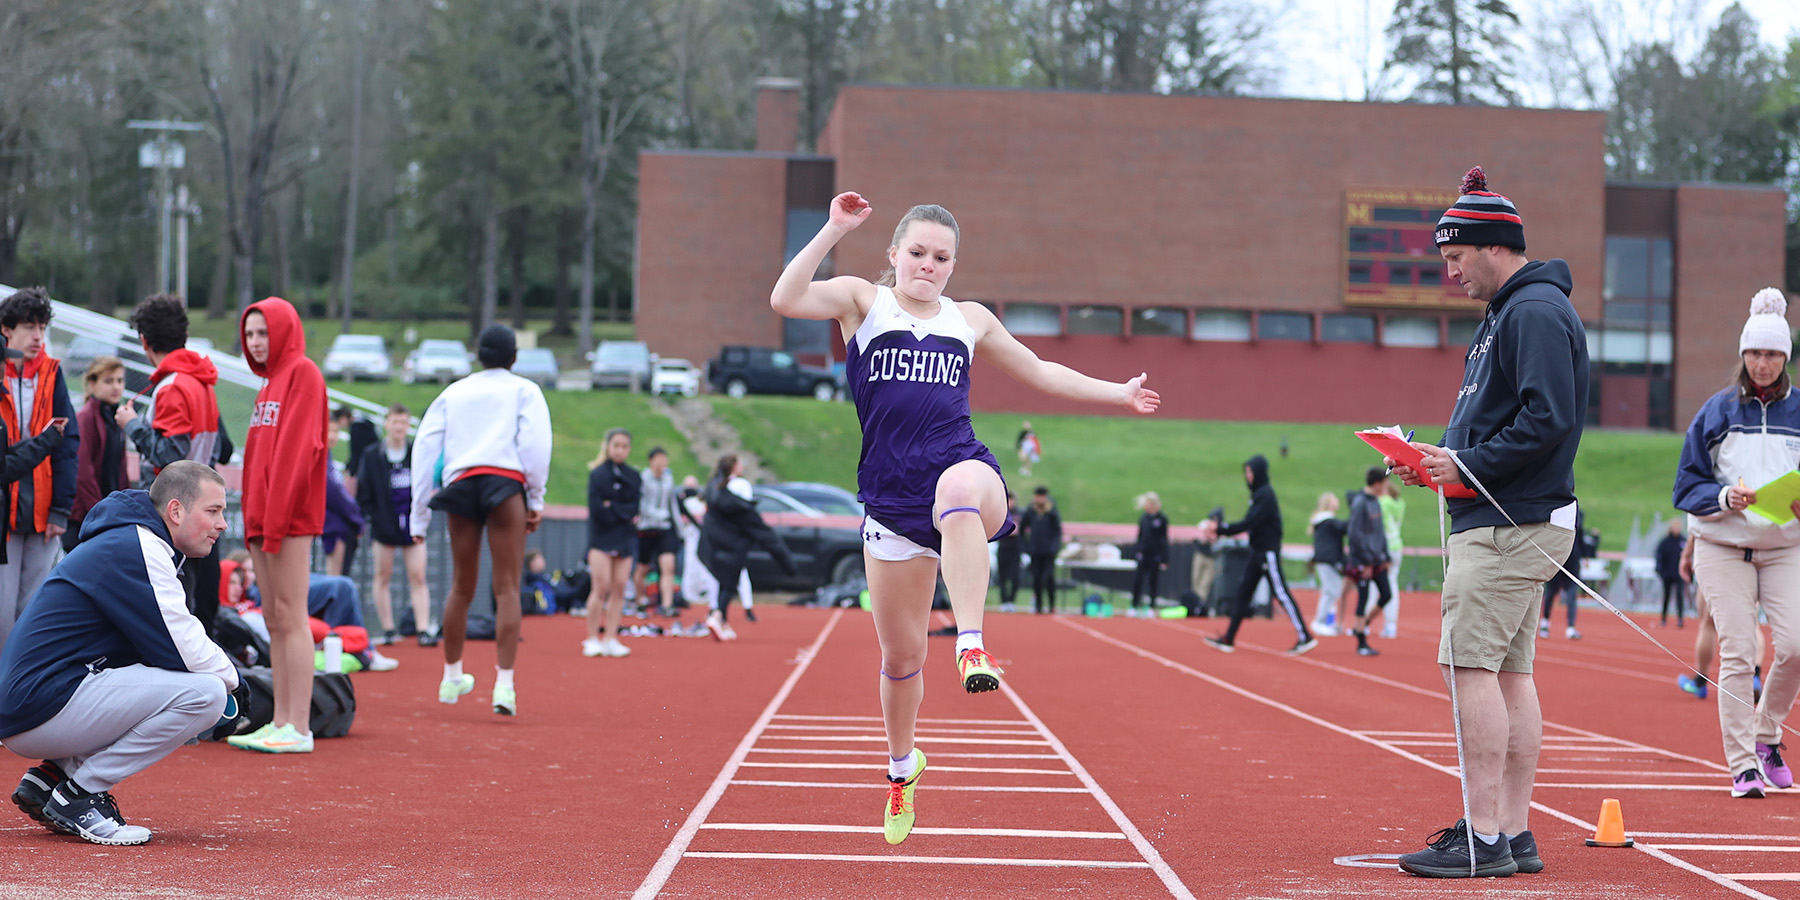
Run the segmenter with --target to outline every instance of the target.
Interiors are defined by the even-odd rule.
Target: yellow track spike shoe
[[[998,690],[1000,683],[999,676],[1004,672],[984,649],[972,648],[959,652],[956,661],[961,683],[967,693],[977,693]]]
[[[899,782],[889,777],[889,787],[884,808],[884,835],[887,842],[892,845],[900,844],[909,836],[915,821],[914,798],[916,787],[926,768],[926,756],[916,748],[912,751],[916,758],[916,768],[911,778]]]

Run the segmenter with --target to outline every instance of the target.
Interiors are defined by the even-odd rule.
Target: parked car
[[[385,340],[377,335],[339,334],[333,341],[324,359],[321,369],[326,378],[335,378],[351,381],[361,378],[386,381],[391,377],[391,362]]]
[[[772,486],[775,490],[824,513],[832,515],[847,515],[860,517],[864,515],[864,509],[855,492],[834,485],[808,482],[784,482]]]
[[[687,397],[694,397],[698,394],[701,381],[701,374],[687,359],[659,358],[654,366],[651,381],[651,392],[656,395],[677,394]]]
[[[841,377],[830,369],[799,364],[792,354],[770,348],[735,346],[722,347],[719,357],[707,364],[707,380],[711,388],[735,399],[752,393],[767,394],[810,395],[821,401],[829,401],[837,396],[842,386]]]
[[[615,387],[643,390],[650,388],[653,357],[645,343],[636,341],[602,341],[591,357],[590,374],[591,383],[594,388]]]
[[[471,367],[468,349],[459,341],[444,339],[426,339],[406,357],[404,364],[404,381],[409,384],[426,380],[447,383],[470,374]]]
[[[859,521],[851,516],[833,515],[796,498],[780,485],[757,485],[754,489],[755,506],[790,549],[798,571],[794,577],[783,573],[770,555],[759,549],[748,553],[746,567],[755,589],[812,590],[827,584],[842,583],[864,575],[863,546]]]
[[[518,350],[516,360],[512,369],[513,373],[533,381],[543,388],[554,388],[560,375],[560,370],[554,352],[543,348],[526,348]]]

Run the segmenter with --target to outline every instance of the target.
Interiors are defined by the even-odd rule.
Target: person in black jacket
[[[1002,530],[1008,532],[994,542],[996,553],[996,575],[1000,597],[1000,609],[1004,612],[1012,612],[1015,608],[1015,600],[1019,585],[1022,563],[1022,550],[1019,532],[1021,512],[1018,508],[1016,495],[1009,489],[1006,494],[1007,500],[1007,517],[1012,528]]]
[[[1162,510],[1159,496],[1154,492],[1147,492],[1138,498],[1138,506],[1142,513],[1139,520],[1135,554],[1137,569],[1134,581],[1131,615],[1153,617],[1161,572],[1167,568],[1168,550],[1168,521]]]
[[[754,504],[753,494],[747,481],[741,477],[741,463],[736,454],[726,454],[720,458],[714,474],[701,493],[707,508],[701,526],[697,557],[717,583],[705,625],[718,641],[734,640],[736,636],[727,621],[731,596],[737,585],[750,550],[760,547],[769,553],[785,574],[794,575],[797,571],[792,555],[778,534],[766,524]]]
[[[366,446],[354,465],[357,499],[374,545],[373,598],[384,633],[379,643],[392,643],[399,638],[394,619],[391,586],[396,551],[400,554],[406,573],[414,624],[420,647],[435,646],[441,638],[439,626],[431,621],[431,599],[426,575],[427,559],[426,544],[412,541],[409,521],[412,503],[413,446],[407,435],[412,421],[408,407],[397,403],[389,407],[384,420],[385,440]]]
[[[1048,487],[1041,485],[1035,489],[1032,504],[1021,517],[1020,524],[1026,551],[1030,556],[1030,573],[1033,592],[1035,613],[1055,612],[1057,606],[1054,564],[1063,542],[1060,514],[1050,498]]]
[[[1671,598],[1674,599],[1678,628],[1684,628],[1687,581],[1681,575],[1679,564],[1686,541],[1683,532],[1683,521],[1678,518],[1670,523],[1668,532],[1658,545],[1655,552],[1655,563],[1657,574],[1663,585],[1663,596],[1660,626],[1666,628]]]
[[[637,546],[636,522],[641,496],[641,475],[626,462],[630,455],[632,439],[628,430],[617,427],[606,432],[601,455],[592,465],[588,485],[588,563],[592,581],[586,609],[587,636],[583,643],[583,656],[625,657],[631,652],[618,639],[624,591],[631,574]]]
[[[1392,562],[1386,538],[1380,500],[1386,489],[1388,475],[1385,466],[1373,466],[1367,470],[1364,489],[1351,496],[1350,512],[1346,527],[1345,575],[1354,581],[1357,591],[1356,613],[1357,625],[1350,630],[1358,644],[1358,655],[1374,656],[1380,653],[1368,644],[1368,630],[1372,621],[1391,601],[1393,596],[1391,582],[1386,573]],[[1368,608],[1369,589],[1372,583],[1376,588],[1380,598],[1373,609]]]
[[[1267,459],[1259,454],[1247,461],[1244,467],[1245,479],[1251,493],[1251,504],[1243,519],[1221,526],[1215,522],[1202,524],[1205,539],[1223,535],[1247,534],[1250,552],[1238,586],[1228,627],[1223,636],[1203,638],[1208,644],[1224,652],[1234,652],[1235,640],[1243,619],[1247,617],[1258,586],[1266,580],[1273,600],[1280,604],[1292,622],[1298,638],[1290,653],[1297,655],[1306,653],[1317,645],[1282,574],[1280,559],[1282,524],[1278,500],[1269,482]]]

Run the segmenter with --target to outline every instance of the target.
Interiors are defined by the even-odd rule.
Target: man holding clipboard
[[[1457,701],[1467,818],[1437,833],[1427,849],[1400,857],[1401,868],[1416,875],[1439,877],[1494,877],[1544,868],[1526,823],[1543,728],[1532,671],[1541,590],[1573,546],[1576,508],[1572,467],[1585,421],[1589,365],[1583,326],[1568,298],[1573,279],[1564,260],[1532,261],[1526,257],[1523,222],[1510,199],[1487,190],[1485,174],[1476,166],[1464,179],[1460,198],[1440,219],[1435,237],[1450,276],[1488,307],[1467,354],[1464,378],[1441,446],[1414,441],[1419,459],[1386,459],[1406,485],[1435,484],[1446,496],[1451,525],[1447,548],[1439,663]]]

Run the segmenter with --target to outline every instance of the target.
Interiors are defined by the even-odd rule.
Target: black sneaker
[[[1204,643],[1224,653],[1234,653],[1235,649],[1234,644],[1221,638],[1207,636],[1202,638]]]
[[[62,831],[44,814],[44,808],[56,786],[67,780],[66,774],[56,763],[46,760],[41,764],[28,769],[12,796],[14,804],[34,820],[56,831]]]
[[[419,632],[417,642],[420,647],[432,647],[438,645],[441,640],[441,630],[435,628],[428,631]]]
[[[1510,837],[1510,849],[1519,873],[1532,874],[1541,872],[1544,867],[1531,831],[1527,830]]]
[[[1358,647],[1356,652],[1360,656],[1372,657],[1380,655],[1380,651],[1365,643]]]
[[[747,607],[743,609],[743,613],[748,622],[757,623],[758,620],[753,608]]]
[[[1446,878],[1491,877],[1510,876],[1519,870],[1507,843],[1497,841],[1491,846],[1470,833],[1465,820],[1459,819],[1455,824],[1434,834],[1428,842],[1428,849],[1403,855],[1398,859],[1401,870],[1420,876]],[[1473,865],[1470,858],[1471,842],[1474,850]]]
[[[400,639],[398,631],[390,629],[384,632],[383,637],[377,642],[381,645],[392,645],[398,643]]]
[[[152,834],[147,828],[127,824],[119,812],[115,801],[108,792],[88,793],[70,780],[65,780],[55,788],[43,809],[54,826],[91,843],[119,846],[143,844],[150,840]]]

